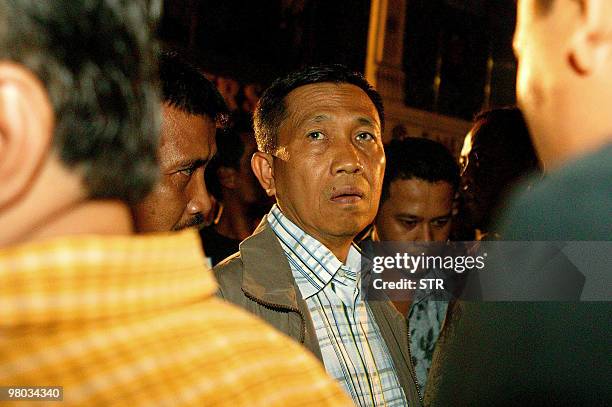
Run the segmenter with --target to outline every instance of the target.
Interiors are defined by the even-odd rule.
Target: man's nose
[[[425,223],[424,222],[420,230],[419,239],[420,241],[429,242],[433,241],[433,231],[429,224]]]
[[[334,156],[332,172],[335,174],[341,173],[354,174],[362,173],[364,169],[360,152],[356,146],[351,141],[347,142],[339,142],[333,152]]]
[[[189,193],[189,199],[186,210],[189,215],[194,215],[200,213],[206,218],[211,213],[213,206],[212,198],[209,194],[206,187],[204,179],[204,169],[198,169],[190,181],[188,193]]]

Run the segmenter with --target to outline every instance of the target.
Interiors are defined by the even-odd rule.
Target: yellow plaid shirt
[[[214,297],[217,286],[210,270],[206,270],[197,233],[190,230],[178,234],[120,237],[82,236],[62,238],[0,250],[0,386],[63,386],[63,405],[169,405],[247,405],[251,406],[352,405],[349,400],[312,355],[256,318]]]

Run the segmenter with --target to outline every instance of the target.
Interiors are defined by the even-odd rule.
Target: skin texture
[[[215,122],[206,116],[192,115],[165,104],[162,110],[163,115],[160,146],[158,152],[161,173],[160,180],[151,193],[135,209],[136,226],[139,231],[148,232],[178,230],[202,224],[212,210],[212,202],[204,181],[204,173],[206,166],[216,152],[215,137]]]
[[[341,261],[345,261],[352,239],[373,220],[377,212],[385,166],[385,159],[381,136],[380,120],[375,107],[365,92],[356,86],[348,84],[317,83],[300,87],[289,93],[285,99],[287,116],[281,125],[277,152],[274,157],[259,152],[254,156],[252,166],[262,185],[269,195],[275,195],[279,206],[285,215],[305,231],[328,247]]]
[[[440,181],[433,183],[424,180],[412,178],[414,179],[397,179],[390,184],[390,197],[382,203],[374,224],[375,240],[384,241],[434,241],[443,242],[447,240],[451,229],[451,215],[454,192],[452,186],[448,182]]]
[[[599,148],[612,139],[612,126],[609,119],[610,113],[606,107],[612,97],[612,20],[612,3],[608,0],[556,0],[548,13],[542,14],[536,12],[535,0],[519,0],[517,23],[514,40],[515,53],[519,62],[517,76],[517,101],[526,118],[537,151],[546,169],[554,168]]]

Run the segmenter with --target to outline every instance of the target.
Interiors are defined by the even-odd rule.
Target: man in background
[[[379,210],[375,219],[372,234],[373,239],[377,241],[430,241],[443,242],[448,240],[451,228],[453,201],[459,180],[458,166],[450,153],[443,145],[429,139],[409,137],[401,140],[394,140],[384,148],[387,160]]]
[[[498,232],[491,229],[500,212],[508,204],[508,193],[518,182],[530,175],[540,173],[542,169],[521,111],[516,106],[483,111],[476,116],[472,127],[465,138],[460,158],[461,168],[461,176],[459,194],[459,213],[457,217],[458,222],[453,225],[455,240],[502,240]],[[529,188],[530,184],[522,183],[523,188]],[[533,176],[530,181],[537,182],[538,178]]]
[[[238,251],[239,243],[250,235],[264,216],[269,210],[272,204],[251,169],[251,158],[257,149],[250,116],[244,115],[235,119],[231,127],[218,131],[216,139],[217,143],[217,153],[206,172],[206,183],[211,193],[221,205],[221,211],[215,223],[200,230],[200,235],[207,254],[215,265],[230,255]]]
[[[612,122],[610,118],[612,89],[612,2],[605,0],[519,0],[517,25],[514,44],[519,63],[517,82],[517,98],[531,132],[536,150],[548,175],[530,191],[519,193],[514,199],[500,222],[502,235],[506,240],[545,241],[587,241],[604,245],[604,256],[610,253],[609,244],[612,234]],[[584,277],[572,288],[575,298],[592,299],[603,288],[605,297],[593,302],[537,302],[540,298],[530,298],[535,302],[461,303],[457,315],[439,341],[429,380],[427,399],[432,406],[478,406],[501,405],[542,406],[603,406],[612,403],[610,328],[612,324],[612,312],[609,256],[598,266],[585,251],[574,259]],[[503,292],[513,289],[519,292],[543,292],[560,278],[561,271],[536,266],[554,263],[539,250],[526,250],[516,256],[525,268],[515,268],[505,280],[487,278],[488,272],[481,276],[482,287]]]
[[[0,3],[0,254],[0,384],[22,389],[28,386],[63,386],[63,402],[69,405],[302,405],[349,405],[349,401],[312,356],[265,324],[213,297],[218,288],[210,270],[206,270],[197,232],[191,230],[175,233],[133,236],[133,221],[128,207],[146,196],[155,183],[159,101],[157,91],[155,41],[150,34],[149,14],[143,2],[81,2],[57,0],[50,2],[8,0]],[[7,401],[11,392],[2,387],[0,397]],[[214,141],[205,141],[214,149]]]
[[[162,105],[161,139],[157,154],[160,166],[160,178],[150,193],[134,209],[137,230],[144,232],[179,230],[202,225],[212,210],[213,205],[204,180],[205,169],[216,152],[215,139],[216,128],[223,123],[228,112],[223,99],[215,87],[198,69],[176,53],[169,52],[161,55],[159,68],[162,91]]]
[[[371,240],[378,243],[393,242],[447,242],[451,230],[453,202],[459,182],[459,171],[457,163],[448,150],[441,144],[428,139],[408,137],[401,140],[394,140],[385,147],[385,153],[387,160],[379,210],[376,216],[371,235]],[[403,290],[400,295],[388,293],[397,310],[407,317],[410,336],[411,355],[421,392],[425,389],[428,373],[436,343],[446,317],[448,302],[423,291],[416,291],[413,295],[411,290]],[[399,270],[396,277],[390,277],[391,269],[385,275],[391,281],[398,281],[405,276]],[[360,244],[368,252],[367,246],[372,243],[367,239]]]

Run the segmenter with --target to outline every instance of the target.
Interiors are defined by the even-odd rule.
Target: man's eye
[[[409,220],[403,219],[405,220],[401,220],[403,226],[409,229],[413,229],[417,224],[418,222],[415,220]]]
[[[325,138],[324,134],[322,132],[314,131],[309,133],[308,133],[307,137],[314,140],[321,140]]]
[[[182,169],[177,172],[179,173],[186,176],[190,176],[195,172],[195,168],[191,167],[188,168]]]
[[[440,218],[442,219],[438,219],[432,222],[433,226],[440,228],[441,228],[447,225],[450,219],[448,218]]]
[[[375,138],[373,134],[366,132],[362,132],[364,133],[360,133],[355,137],[359,140],[363,141],[367,141],[374,140]]]

